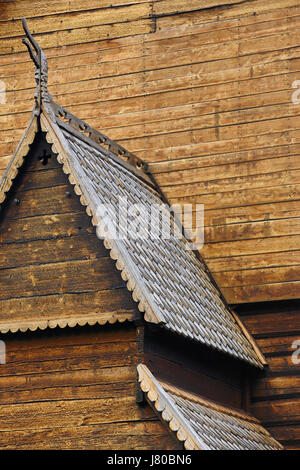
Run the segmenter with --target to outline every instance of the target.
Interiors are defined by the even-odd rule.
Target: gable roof
[[[112,235],[116,226],[113,215],[118,209],[119,198],[126,198],[130,207],[139,204],[145,223],[153,205],[159,206],[164,213],[168,211],[162,196],[147,172],[147,165],[132,154],[55,103],[47,90],[47,64],[45,56],[28,31],[24,21],[25,31],[36,52],[36,57],[27,40],[26,44],[31,54],[35,58],[37,83],[36,102],[31,121],[5,174],[0,185],[0,203],[5,199],[5,195],[10,188],[38,128],[40,126],[69,179],[92,221],[97,228],[97,235],[104,239],[104,243],[125,281],[146,321],[160,324],[170,330],[261,368],[267,363],[256,344],[239,320],[224,302],[221,294],[212,281],[203,262],[191,251],[186,249],[187,240],[176,233],[179,229],[175,223],[168,239],[156,239],[151,237],[137,238],[135,228],[129,225],[126,237],[116,238]],[[110,222],[106,228],[98,209],[101,204],[110,207]]]
[[[149,403],[159,415],[162,421],[168,424],[170,428],[175,434],[178,440],[182,442],[186,450],[282,450],[283,448],[279,442],[275,440],[265,428],[261,426],[257,419],[243,412],[230,409],[173,386],[157,380],[144,364],[139,364],[137,368],[139,384]]]

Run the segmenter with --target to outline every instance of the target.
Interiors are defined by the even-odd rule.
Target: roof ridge
[[[137,367],[138,377],[138,381],[141,389],[146,395],[153,407],[160,415],[163,421],[167,422],[171,430],[176,433],[178,440],[182,442],[186,450],[210,450],[195,432],[189,422],[184,417],[179,409],[176,409],[176,405],[172,399],[168,395],[158,380],[154,376],[145,364],[140,363]]]

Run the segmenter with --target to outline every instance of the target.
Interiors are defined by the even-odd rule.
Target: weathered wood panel
[[[6,343],[6,364],[0,365],[0,449],[176,449],[178,445],[148,405],[144,407],[136,403],[136,335],[134,326],[115,326],[88,327],[19,334],[8,334],[1,337]]]
[[[142,361],[146,364],[155,376],[168,383],[182,387],[186,390],[222,404],[231,407],[238,409],[244,408],[245,404],[245,378],[250,372],[245,365],[208,348],[203,345],[194,343],[175,334],[166,333],[163,329],[154,325],[145,325],[144,348],[144,357]]]
[[[98,239],[91,222],[56,158],[48,148],[49,161],[45,166],[40,159],[42,136],[37,136],[36,140],[12,191],[2,209],[0,224],[0,323],[1,331],[41,327],[45,328],[50,322],[51,326],[72,324],[101,321],[115,321],[119,318],[123,321],[127,318],[134,319],[138,314],[137,307],[102,241]]]
[[[269,368],[256,380],[252,384],[252,411],[284,446],[288,449],[300,449],[300,437],[299,433],[300,423],[300,365],[299,361],[300,329],[300,308],[299,300],[293,301],[270,302],[257,304],[240,305],[237,310],[251,333],[256,339],[269,364]]]
[[[33,67],[21,41],[22,32],[19,17],[25,16],[49,58],[49,89],[59,103],[146,160],[170,202],[205,204],[205,229],[206,243],[201,252],[229,302],[239,303],[297,297],[299,276],[291,275],[291,265],[295,274],[300,245],[297,221],[299,217],[299,105],[292,103],[293,84],[300,74],[299,45],[300,6],[297,0],[239,2],[235,0],[184,1],[180,0],[123,0],[85,3],[81,0],[45,3],[38,0],[1,3],[0,16],[0,77],[6,84],[6,102],[0,106],[0,172],[4,170],[28,120],[33,103],[34,84]],[[49,200],[39,181],[32,181],[32,185],[39,188],[41,197],[50,209]],[[57,180],[57,201],[52,204],[58,204],[64,190]],[[280,253],[285,261],[285,271],[279,258]],[[225,262],[227,270],[218,269]],[[249,284],[249,275],[256,281]],[[236,284],[237,269],[240,281]]]

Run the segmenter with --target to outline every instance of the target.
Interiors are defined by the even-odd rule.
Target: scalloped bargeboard
[[[46,146],[44,135],[39,132],[11,191],[3,207],[0,224],[0,256],[2,266],[0,278],[0,332],[30,330],[69,326],[132,320],[138,315],[137,308],[121,277],[103,244],[96,236],[91,222],[56,158],[48,144]],[[45,152],[48,156],[48,164],[43,166],[43,159],[39,159]]]

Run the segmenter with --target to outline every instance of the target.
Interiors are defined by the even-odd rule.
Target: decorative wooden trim
[[[144,361],[145,337],[145,325],[140,323],[143,323],[139,321],[135,321],[136,327],[136,366],[138,367],[139,364]],[[139,385],[138,378],[138,372],[137,370],[136,392],[136,402],[139,403],[144,403],[145,401],[144,393],[142,391]]]
[[[100,314],[99,313],[79,317],[65,318],[61,317],[54,320],[33,320],[17,322],[11,322],[5,323],[5,327],[0,325],[0,333],[6,333],[10,332],[14,333],[18,331],[24,332],[28,331],[36,331],[37,329],[44,330],[48,328],[52,329],[57,327],[61,328],[90,325],[94,325],[97,324],[102,325],[106,324],[122,323],[126,321],[133,321],[135,318],[134,314],[129,313],[120,314],[116,315],[112,313]]]
[[[63,170],[69,177],[69,181],[74,187],[75,194],[79,195],[81,204],[86,207],[86,212],[92,219],[92,224],[97,227],[97,235],[103,238],[105,247],[109,250],[111,258],[116,261],[116,268],[121,271],[122,279],[126,281],[128,290],[132,292],[133,299],[138,303],[138,307],[140,311],[145,313],[144,317],[147,322],[164,324],[163,318],[155,310],[151,304],[151,296],[138,273],[135,266],[127,255],[121,240],[113,240],[104,236],[104,231],[98,218],[74,173],[68,153],[68,144],[58,124],[54,123],[48,116],[47,109],[42,108],[42,113],[40,117],[41,125],[42,130],[46,133],[46,139],[52,146],[53,152],[57,154],[58,162],[63,165]],[[253,339],[248,332],[246,336],[253,346]],[[259,351],[259,358],[263,358],[263,366],[267,362]],[[242,325],[242,332],[247,331],[239,320],[237,324]],[[257,345],[255,350],[259,350]]]
[[[24,17],[22,21],[26,37],[23,41],[27,48],[36,68],[35,75],[37,86],[35,107],[32,114],[30,122],[11,162],[0,183],[0,204],[5,200],[7,192],[10,188],[26,155],[38,129],[38,119],[42,129],[46,133],[46,137],[63,168],[64,173],[68,175],[70,183],[74,186],[75,194],[79,195],[81,204],[86,207],[86,212],[92,219],[92,224],[97,227],[97,235],[104,240],[104,245],[109,251],[111,258],[115,260],[117,269],[121,271],[122,278],[126,281],[128,290],[132,292],[132,297],[138,304],[138,309],[143,312],[145,320],[152,323],[166,323],[159,308],[155,308],[155,304],[152,294],[146,286],[137,269],[127,252],[121,240],[113,240],[105,236],[95,211],[91,205],[88,196],[81,187],[72,166],[72,154],[69,150],[67,141],[59,127],[67,127],[67,131],[79,134],[81,139],[86,141],[89,145],[99,146],[99,150],[104,150],[100,144],[105,146],[116,155],[110,158],[116,160],[125,167],[129,164],[139,178],[145,179],[151,188],[157,187],[154,177],[147,174],[147,164],[118,144],[94,129],[52,101],[52,97],[48,92],[47,86],[48,68],[46,56],[29,31]],[[235,320],[243,333],[252,346],[263,366],[267,364],[265,359],[253,339],[237,316],[233,314]],[[212,277],[212,283],[216,285]],[[221,297],[226,304],[225,299]]]
[[[146,395],[148,401],[156,410],[163,421],[167,422],[171,430],[176,433],[178,440],[182,442],[186,450],[209,450],[209,449],[192,428],[190,424],[182,414],[176,407],[174,402],[168,396],[166,392],[161,385],[155,378],[147,367],[143,364],[139,364],[137,368],[138,372],[138,378],[141,389]]]
[[[22,165],[27,154],[28,154],[30,145],[33,143],[35,137],[38,130],[38,120],[37,116],[33,112],[29,123],[23,135],[11,160],[1,180],[0,185],[0,205],[4,202],[16,176],[18,175],[19,169]]]
[[[22,39],[23,44],[27,47],[30,57],[33,62],[35,66],[35,70],[36,90],[34,97],[35,101],[34,113],[39,116],[41,109],[42,102],[45,108],[47,106],[48,113],[52,120],[55,120],[55,116],[50,104],[52,100],[52,95],[49,94],[48,89],[48,67],[47,58],[45,54],[37,42],[33,37],[30,32],[25,18],[22,18],[22,24],[26,37]]]
[[[35,65],[35,77],[37,85],[35,97],[35,107],[32,113],[31,120],[11,162],[0,183],[0,204],[4,201],[14,179],[18,173],[18,168],[21,166],[38,129],[38,118],[42,129],[46,134],[46,139],[52,146],[53,152],[57,154],[57,159],[62,165],[64,173],[68,175],[70,183],[74,186],[75,194],[79,195],[81,204],[86,207],[86,212],[92,219],[92,224],[97,227],[97,235],[104,240],[104,245],[109,251],[111,258],[115,260],[117,269],[121,271],[121,276],[127,283],[128,290],[132,292],[132,297],[138,304],[139,311],[144,312],[145,320],[154,323],[166,323],[159,309],[155,308],[152,295],[147,288],[136,267],[128,255],[121,240],[113,240],[105,236],[95,210],[90,203],[88,195],[84,193],[73,169],[71,160],[72,154],[69,150],[67,142],[60,127],[66,128],[70,132],[77,133],[88,144],[93,146],[102,144],[115,154],[114,160],[125,166],[131,165],[136,176],[147,181],[150,186],[157,186],[154,178],[147,175],[148,165],[126,149],[94,129],[60,106],[53,102],[52,97],[48,92],[47,84],[48,76],[48,68],[46,56],[43,51],[30,33],[25,19],[23,17],[22,22],[26,36],[23,40]],[[253,339],[237,316],[229,309],[238,325],[253,348],[262,366],[266,366],[267,362]],[[213,284],[216,285],[208,270],[207,271]]]
[[[105,135],[93,128],[83,121],[52,100],[51,103],[51,107],[56,117],[56,121],[59,126],[67,129],[67,130],[86,142],[90,145],[95,147],[100,150],[104,151],[108,150],[113,154],[108,157],[112,158],[120,164],[124,166],[148,183],[149,185],[153,186],[153,182],[148,175],[148,167],[147,163]]]
[[[139,364],[137,368],[138,374],[138,379],[141,389],[144,393],[150,405],[158,412],[161,419],[169,424],[170,429],[177,433],[178,440],[183,442],[185,449],[190,450],[210,450],[210,448],[204,443],[199,435],[195,432],[190,424],[183,415],[172,398],[168,393],[175,395],[183,399],[194,402],[207,408],[248,423],[253,426],[270,441],[279,449],[283,450],[283,446],[271,436],[271,435],[260,423],[257,419],[237,410],[227,408],[198,396],[192,393],[185,391],[174,386],[157,380],[150,371],[144,364]],[[270,447],[270,442],[266,442],[266,448]]]
[[[39,116],[43,107],[51,121],[61,126],[68,125],[70,132],[77,131],[81,139],[88,139],[89,144],[94,144],[98,147],[102,145],[108,149],[120,163],[126,166],[130,165],[132,171],[153,187],[153,182],[147,174],[148,164],[113,140],[96,130],[61,106],[55,103],[48,91],[48,67],[47,58],[44,52],[32,35],[29,30],[26,19],[22,17],[22,24],[26,37],[22,41],[27,48],[30,56],[35,66],[35,77],[36,83],[35,104],[34,113]]]
[[[113,240],[104,236],[104,231],[98,218],[74,173],[68,154],[68,144],[61,131],[58,125],[52,122],[48,117],[47,112],[43,111],[40,117],[42,131],[46,133],[47,142],[52,145],[52,150],[57,156],[57,160],[62,166],[64,173],[68,175],[70,184],[73,185],[75,194],[79,196],[81,204],[86,207],[86,212],[91,219],[92,224],[97,227],[97,236],[104,240],[104,245],[109,252],[110,256],[116,263],[116,267],[121,273],[121,277],[126,283],[127,288],[132,294],[133,300],[138,303],[138,308],[140,312],[144,312],[144,316],[145,320],[154,323],[163,323],[162,319],[156,314],[151,304],[151,297],[147,290],[134,265],[130,258],[126,255],[126,251],[123,247],[122,240]]]
[[[28,330],[33,331],[39,329],[43,330],[47,328],[53,328],[57,327],[64,328],[67,326],[72,327],[79,325],[83,326],[88,324],[90,325],[99,324],[103,325],[107,323],[113,324],[117,322],[134,321],[137,316],[131,313],[126,313],[115,315],[115,313],[98,315],[99,313],[82,317],[60,318],[53,320],[32,320],[17,322],[6,322],[5,325],[0,325],[0,332],[3,333],[20,331],[24,332]],[[5,201],[8,192],[11,188],[14,180],[18,174],[19,170],[28,154],[30,147],[34,140],[39,128],[38,117],[33,109],[30,121],[19,144],[0,182],[0,204]],[[68,166],[67,161],[63,168],[65,173],[68,173]],[[78,185],[75,190],[75,194],[80,194],[80,189]],[[46,122],[50,125],[48,121],[41,116],[41,121]],[[71,182],[72,175],[68,176]]]
[[[138,273],[136,268],[126,253],[121,240],[112,240],[105,236],[96,214],[90,204],[88,199],[80,185],[73,170],[68,151],[68,144],[59,126],[48,113],[48,107],[42,104],[40,116],[36,116],[35,112],[33,111],[30,122],[4,175],[0,184],[0,203],[5,200],[6,194],[11,187],[13,181],[18,174],[18,170],[22,164],[36,135],[38,128],[38,118],[42,131],[45,132],[47,142],[51,144],[53,152],[57,154],[57,158],[74,189],[75,194],[79,195],[81,204],[86,207],[86,212],[91,218],[92,224],[97,227],[97,235],[104,240],[104,244],[109,252],[110,256],[116,263],[117,269],[121,271],[121,277],[126,282],[127,288],[132,294],[134,301],[138,303],[138,308],[140,312],[144,312],[144,319],[149,322],[159,324],[164,324],[163,318],[155,310],[151,304],[151,296]],[[235,319],[245,336],[249,340],[262,363],[265,366],[267,362],[253,339],[237,316],[233,313]],[[48,323],[44,321],[40,323],[36,322],[27,327],[26,325],[20,326],[20,330],[43,328],[47,328]],[[16,326],[12,324],[9,328],[4,327],[5,331],[17,331]],[[66,325],[65,321],[61,320],[56,322],[55,326]]]

